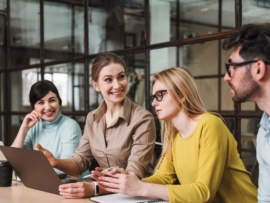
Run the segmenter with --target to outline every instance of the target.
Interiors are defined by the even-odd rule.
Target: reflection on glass
[[[176,58],[177,56],[176,47],[169,47],[171,48],[166,48],[151,50],[150,53],[150,74],[156,73],[174,66],[176,66]]]
[[[143,53],[138,53],[136,54],[132,54],[123,56],[123,60],[124,60],[127,66],[128,78],[128,96],[134,101],[138,104],[144,107],[145,107],[145,54]]]
[[[0,15],[0,69],[4,69],[5,67],[5,56],[6,56],[4,44],[6,43],[4,43],[5,41],[4,37],[5,35],[5,19],[3,15]]]
[[[40,36],[40,30],[39,1],[23,0],[11,0],[10,3],[10,31],[11,37],[10,35],[11,41],[11,67],[25,66],[30,64],[30,60],[33,56],[33,58],[39,58]]]
[[[12,100],[11,106],[11,110],[14,111],[31,111],[29,99],[29,94],[31,86],[40,79],[40,69],[29,69],[31,70],[26,70],[13,72],[9,73],[11,74],[12,81],[17,81],[11,83],[11,102]]]
[[[0,10],[4,10],[6,7],[6,0],[0,0]]]
[[[208,111],[217,111],[218,109],[218,79],[206,78],[208,79],[197,79],[195,80],[198,90],[199,93],[205,106]]]
[[[171,35],[176,35],[172,33],[171,32],[171,14],[172,16],[174,11],[171,9],[175,8],[175,6],[175,1],[170,2],[168,1],[161,1],[151,0],[149,1],[150,7],[150,44],[152,44],[170,41]],[[174,5],[174,6],[172,6],[170,5]]]
[[[68,63],[49,66],[45,68],[45,72],[44,79],[48,80],[54,83],[58,90],[61,98],[62,100],[62,111],[77,111],[84,110],[84,66],[83,62],[79,63]]]
[[[102,1],[98,1],[90,0],[89,3],[90,6],[89,11],[89,50],[90,54],[106,51],[119,50],[117,49],[129,48],[133,47],[142,46],[144,42],[144,0],[130,1],[118,0]]]
[[[182,46],[178,49],[180,49],[180,55],[179,59],[181,67],[185,67],[186,68],[191,72],[193,76],[210,75],[218,74],[218,42],[216,41],[209,41],[211,42],[207,42],[200,44],[195,44]]]
[[[49,2],[44,2],[44,26],[45,34],[44,32],[45,42],[45,57],[50,60],[52,59],[55,60],[64,59],[72,57],[76,53],[82,53],[84,45],[83,38],[84,40],[83,33],[83,7],[73,7],[69,5],[61,3]]]
[[[249,1],[242,1],[242,23],[243,25],[251,23],[259,24],[264,23],[269,23],[270,19],[269,13],[270,9],[270,5],[269,1],[258,1],[253,0]]]
[[[222,32],[231,30],[235,28],[235,1],[229,0],[222,0]],[[244,2],[248,2],[246,1],[242,1],[242,5]]]

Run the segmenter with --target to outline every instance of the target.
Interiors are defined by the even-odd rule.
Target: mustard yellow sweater
[[[257,188],[251,181],[249,172],[247,172],[239,156],[237,149],[237,143],[234,138],[221,119],[216,116],[206,112],[199,121],[193,133],[188,138],[182,138],[178,132],[172,142],[172,161],[166,154],[157,172],[146,179],[153,183],[162,184],[166,184],[170,201],[172,203],[178,203],[182,202],[187,203],[211,202],[216,203],[253,203],[257,202]],[[172,185],[178,179],[181,185]]]

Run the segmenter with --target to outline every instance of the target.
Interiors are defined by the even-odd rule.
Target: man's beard
[[[255,95],[260,94],[260,87],[253,79],[250,73],[250,71],[246,71],[246,73],[241,77],[244,78],[240,81],[239,86],[239,87],[236,91],[236,89],[230,82],[229,85],[234,91],[234,95],[232,98],[233,101],[237,103],[243,103],[241,102],[251,101],[250,99]]]

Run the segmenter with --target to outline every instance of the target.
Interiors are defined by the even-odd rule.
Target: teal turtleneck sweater
[[[80,139],[82,135],[81,129],[76,121],[64,115],[60,112],[54,121],[48,122],[50,121],[45,121],[41,119],[29,130],[26,136],[24,143],[24,148],[37,150],[34,143],[39,143],[53,154],[55,158],[70,158],[75,150],[76,150],[79,144]],[[54,169],[58,172],[60,170]]]

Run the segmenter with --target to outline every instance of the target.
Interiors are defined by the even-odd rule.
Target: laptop
[[[72,182],[76,182],[76,180],[66,179],[60,179],[56,172],[54,170],[45,156],[42,152],[36,150],[32,150],[21,148],[17,148],[4,146],[0,146],[0,149],[15,171],[17,175],[18,175],[25,186],[31,188],[59,195],[59,185]]]

